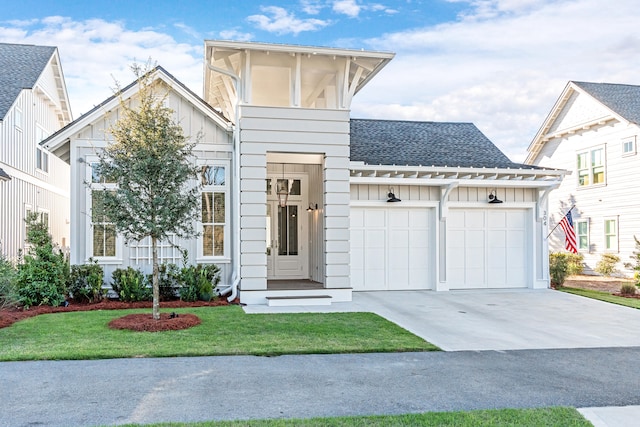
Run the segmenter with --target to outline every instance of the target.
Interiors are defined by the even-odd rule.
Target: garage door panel
[[[355,219],[351,221],[352,251],[361,260],[352,260],[352,279],[354,290],[428,289],[433,287],[433,236],[430,226],[433,219],[431,208],[404,208],[399,205],[388,208],[352,208],[352,214]]]
[[[527,272],[530,261],[527,255],[528,225],[527,220],[529,216],[527,209],[460,209],[450,208],[447,220],[447,279],[450,289],[521,287],[527,287]]]

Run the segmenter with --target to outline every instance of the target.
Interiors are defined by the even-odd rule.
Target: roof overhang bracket
[[[546,225],[548,217],[546,206],[547,206],[548,197],[551,191],[558,188],[560,185],[560,183],[556,183],[552,185],[539,190],[538,193],[538,201],[536,205],[536,218],[538,222],[543,221],[545,226]]]
[[[457,188],[459,184],[459,181],[454,181],[445,186],[441,186],[440,189],[441,194],[440,201],[440,221],[446,219],[448,212],[448,199],[449,195],[453,189]]]

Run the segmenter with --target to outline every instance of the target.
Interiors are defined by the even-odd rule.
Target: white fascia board
[[[290,53],[301,53],[313,55],[320,55],[371,58],[384,59],[391,60],[396,54],[392,52],[372,51],[310,46],[282,44],[275,44],[251,42],[222,41],[220,40],[205,40],[205,47],[210,47],[227,49],[244,50],[266,51]]]
[[[520,180],[505,180],[485,179],[479,180],[455,179],[437,178],[433,179],[417,178],[396,178],[358,177],[351,177],[349,181],[352,184],[373,184],[395,186],[403,185],[412,186],[438,186],[440,187],[447,186],[455,182],[460,187],[471,187],[530,188],[544,188],[558,185],[562,179],[560,178],[552,180],[534,180],[530,181]]]
[[[367,165],[362,162],[352,162],[349,163],[351,172],[370,172],[374,171],[393,172],[417,172],[421,174],[425,173],[464,174],[485,174],[514,175],[557,176],[561,177],[571,172],[559,169],[531,168],[489,168],[483,167],[479,168],[471,167],[431,166],[410,166],[388,165]]]

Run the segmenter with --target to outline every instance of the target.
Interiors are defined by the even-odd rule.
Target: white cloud
[[[302,19],[297,18],[293,13],[289,13],[286,9],[275,6],[261,7],[262,11],[271,16],[263,15],[252,15],[247,18],[248,21],[254,24],[260,29],[280,35],[290,34],[297,35],[302,32],[309,31],[316,31],[330,24],[330,21],[322,20],[314,18]]]
[[[316,15],[320,13],[324,6],[323,4],[324,3],[319,0],[301,0],[301,2],[302,10],[306,13],[310,15]]]
[[[202,41],[198,41],[197,45],[178,43],[169,35],[147,29],[143,31],[131,31],[119,22],[109,22],[99,19],[76,21],[63,17],[55,16],[42,19],[20,27],[0,24],[0,41],[12,43],[28,43],[58,47],[74,117],[77,117],[113,94],[111,89],[114,85],[113,77],[123,84],[127,84],[135,79],[128,67],[134,62],[145,62],[150,58],[156,62],[197,93],[201,92],[202,80]]]
[[[354,18],[358,16],[361,10],[361,6],[357,4],[356,0],[339,0],[333,1],[333,5],[332,7],[333,11],[337,13],[346,15],[351,18]]]
[[[582,0],[543,2],[506,0],[502,1],[472,1],[474,9],[458,21],[421,29],[388,34],[368,42],[371,49],[396,51],[396,58],[354,99],[353,116],[377,117],[474,122],[482,131],[514,160],[523,161],[527,147],[564,87],[569,80],[640,84],[637,71],[640,66],[640,37],[635,35],[640,13],[634,0],[620,0],[604,14],[599,0]]]
[[[218,33],[220,38],[224,40],[229,40],[240,41],[244,42],[252,40],[254,36],[252,33],[248,33],[244,32],[234,29],[230,30],[225,30]]]

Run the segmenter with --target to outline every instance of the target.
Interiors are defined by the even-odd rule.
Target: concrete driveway
[[[352,303],[336,303],[328,307],[244,307],[248,313],[269,312],[323,311],[370,311],[380,315],[447,351],[478,350],[500,350],[623,347],[640,346],[640,310],[620,306],[552,290],[482,290],[441,292],[425,291],[381,292],[354,292]]]

